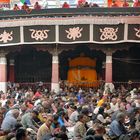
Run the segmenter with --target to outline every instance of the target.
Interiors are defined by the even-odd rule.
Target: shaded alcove
[[[23,46],[21,50],[19,51],[14,52],[15,66],[15,82],[40,82],[38,81],[46,82],[50,82],[51,80],[52,62],[52,58],[51,54],[50,54],[46,51],[38,51],[30,45],[31,46],[26,46],[28,45],[24,46]],[[9,53],[9,57],[10,59],[10,55]],[[13,55],[12,53],[11,55]]]
[[[119,82],[128,82],[129,80],[136,81],[134,82],[140,81],[140,45],[136,43],[129,43],[128,46],[129,44],[129,48],[128,50],[116,51],[113,55],[113,80]]]
[[[69,49],[62,51],[63,52],[59,55],[60,71],[60,79],[63,80],[67,80],[68,73],[69,67],[69,60],[80,56],[81,53],[85,55],[84,56],[90,57],[91,58],[96,59],[96,70],[99,78],[99,74],[101,77],[103,73],[101,72],[103,72],[102,65],[105,60],[105,55],[102,51],[98,51],[94,49],[91,48],[91,50],[88,44],[79,44],[74,46],[69,46],[68,45]],[[69,48],[72,47],[74,48]]]

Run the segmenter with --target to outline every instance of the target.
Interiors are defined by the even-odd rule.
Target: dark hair
[[[62,139],[63,140],[68,140],[68,137],[65,133],[62,132],[58,133],[59,134],[55,137]]]
[[[88,108],[83,108],[81,111],[82,114],[87,115],[89,114],[89,112]]]
[[[56,114],[53,115],[53,120],[56,121],[58,120],[59,116]]]
[[[16,132],[16,139],[18,140],[22,140],[22,138],[26,136],[26,129],[25,129],[22,127],[20,127]]]
[[[93,135],[95,135],[95,130],[94,132],[93,128],[89,128],[86,133],[86,136]]]
[[[79,121],[83,118],[83,114],[79,114],[78,117],[78,121]]]
[[[139,137],[140,134],[138,130],[136,130],[136,129],[132,131],[131,134],[131,138],[135,137]]]
[[[98,111],[98,114],[103,114],[104,112],[104,107],[100,107]]]
[[[85,137],[84,140],[95,140],[94,136],[93,135],[89,135]]]
[[[32,110],[32,113],[36,114],[38,117],[39,114],[37,110]]]

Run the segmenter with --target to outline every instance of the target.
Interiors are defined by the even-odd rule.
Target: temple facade
[[[66,76],[60,76],[61,65],[59,64],[63,64],[63,59],[69,59],[69,57],[73,58],[77,56],[77,53],[74,57],[71,53],[79,46],[80,50],[84,50],[78,54],[85,52],[92,57],[92,53],[97,52],[97,59],[102,55],[105,57],[100,61],[105,66],[101,66],[104,71],[104,78],[106,85],[112,85],[113,81],[113,75],[112,71],[113,65],[113,55],[116,56],[119,50],[120,52],[127,51],[132,52],[130,48],[135,47],[139,48],[140,38],[140,10],[136,8],[136,10],[130,8],[122,10],[124,8],[98,8],[94,10],[90,8],[86,8],[82,9],[55,9],[47,12],[47,10],[35,11],[31,13],[27,13],[23,11],[3,11],[0,15],[0,90],[6,92],[7,88],[7,81],[16,82],[20,82],[17,77],[18,73],[20,76],[22,70],[27,72],[25,67],[23,65],[24,63],[28,64],[28,58],[24,55],[22,58],[23,61],[21,69],[19,71],[19,67],[21,63],[20,59],[22,55],[26,53],[26,49],[34,48],[35,51],[39,53],[41,51],[42,55],[47,54],[46,61],[50,61],[45,63],[42,56],[42,60],[34,69],[41,68],[41,62],[48,65],[46,72],[49,71],[49,75],[52,75],[47,79],[51,84],[51,89],[54,90],[59,91],[59,83],[60,79],[67,80]],[[28,70],[32,72],[33,68],[29,66],[32,63],[37,63],[34,56],[28,66]],[[41,81],[41,79],[37,79],[32,82]],[[83,46],[89,48],[85,51]],[[60,63],[60,56],[62,61],[61,63]],[[100,74],[101,76],[101,70],[99,70]],[[67,54],[67,56],[63,54]],[[49,66],[51,69],[49,70]]]

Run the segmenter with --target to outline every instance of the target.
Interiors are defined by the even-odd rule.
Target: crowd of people
[[[33,8],[30,8],[26,2],[25,1],[21,8],[16,4],[15,4],[13,9],[14,11],[21,10],[31,11],[32,9],[38,10],[42,9],[46,9],[48,7],[48,3],[47,2],[43,4],[46,4],[42,6],[37,2],[33,5]],[[86,7],[99,7],[101,6],[96,3],[89,3],[85,0],[79,0],[77,4],[78,9],[79,8]],[[112,7],[131,7],[129,3],[128,4],[127,0],[124,0],[121,5],[118,5],[117,1],[115,0],[113,0],[111,6]],[[132,7],[140,7],[140,0],[135,0],[133,4],[132,3]],[[64,2],[62,6],[62,8],[70,8],[70,4],[69,4],[66,2]]]
[[[127,88],[122,85],[119,88],[111,90],[108,86],[105,90],[103,86],[98,88],[86,88],[70,87],[70,88],[63,86],[58,93],[51,91],[42,84],[34,88],[28,87],[21,87],[18,85],[10,86],[6,94],[1,91],[0,96],[0,139],[3,140],[69,140],[67,139],[76,140],[140,140],[140,88]]]

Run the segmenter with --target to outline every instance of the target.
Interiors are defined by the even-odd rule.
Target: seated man
[[[36,131],[37,133],[38,127],[37,122],[36,124],[34,120],[38,117],[38,112],[34,110],[31,112],[27,113],[22,116],[21,121],[22,124],[24,128],[30,128]]]
[[[110,126],[109,135],[111,138],[115,138],[115,139],[119,138],[122,134],[127,134],[127,131],[123,124],[124,124],[125,120],[125,116],[126,117],[124,113],[118,113],[115,120],[113,120]]]
[[[15,127],[17,123],[17,119],[19,115],[19,111],[16,109],[12,109],[14,110],[10,110],[9,113],[8,111],[2,123],[1,128],[3,131],[7,132],[11,132]]]

